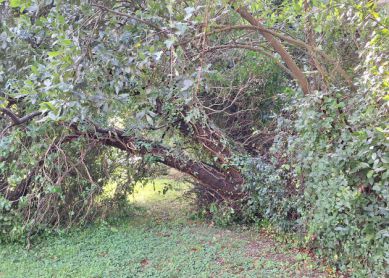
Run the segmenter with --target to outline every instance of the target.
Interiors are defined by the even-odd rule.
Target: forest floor
[[[192,220],[190,204],[182,196],[182,190],[169,190],[165,195],[161,194],[168,180],[159,180],[154,185],[148,184],[144,187],[138,186],[135,193],[129,198],[133,208],[132,215],[125,220],[113,222],[105,222],[81,229],[76,229],[60,235],[52,235],[35,242],[29,250],[18,244],[0,245],[0,278],[32,277],[231,277],[336,277],[331,270],[303,250],[281,242],[265,230],[242,226],[222,228],[201,220]]]

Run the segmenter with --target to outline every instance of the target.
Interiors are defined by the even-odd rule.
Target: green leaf
[[[290,165],[289,164],[286,164],[282,165],[282,169],[283,168],[286,170],[290,170]]]
[[[149,125],[153,125],[154,122],[153,121],[152,117],[150,115],[146,114],[146,119],[149,124]]]
[[[315,32],[320,33],[322,32],[322,27],[323,26],[319,25],[314,28]]]
[[[357,168],[362,169],[368,168],[371,166],[367,163],[365,162],[362,162],[358,163],[358,164]]]
[[[61,44],[64,46],[70,46],[72,44],[72,40],[68,39],[63,39],[62,41],[61,39]]]
[[[389,163],[389,155],[384,155],[381,159],[382,162],[385,163]]]
[[[170,38],[172,39],[165,40],[164,42],[167,48],[171,48],[171,45],[172,47],[175,41],[174,38]]]
[[[40,103],[40,110],[43,111],[50,111],[57,112],[57,108],[50,102],[44,102]]]
[[[10,0],[9,4],[11,6],[9,7],[15,8],[20,7],[22,5],[22,1],[20,0]]]
[[[51,51],[53,52],[48,52],[48,56],[51,57],[56,57],[62,54],[62,52],[60,51]]]

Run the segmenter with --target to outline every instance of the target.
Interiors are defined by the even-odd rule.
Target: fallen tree
[[[244,112],[244,108],[237,105],[240,98],[245,100],[244,91],[253,89],[259,82],[249,85],[254,76],[247,77],[247,84],[232,92],[232,99],[230,103],[224,98],[219,111],[210,107],[220,105],[211,98],[200,96],[201,91],[205,90],[204,62],[213,51],[224,49],[242,49],[255,52],[261,58],[262,54],[295,80],[305,95],[310,93],[310,85],[300,65],[283,42],[300,48],[312,56],[318,68],[325,69],[318,61],[316,56],[325,57],[326,62],[331,61],[330,57],[309,44],[266,26],[250,12],[246,6],[230,1],[231,6],[221,6],[222,9],[231,10],[231,24],[213,29],[208,28],[211,22],[222,23],[218,11],[205,5],[202,21],[191,19],[198,12],[182,3],[182,10],[177,10],[169,21],[158,8],[147,10],[130,4],[121,6],[114,1],[104,6],[97,2],[85,8],[94,15],[90,15],[75,4],[63,3],[31,7],[27,5],[13,6],[6,2],[2,3],[5,19],[2,28],[11,34],[5,44],[4,60],[8,69],[15,62],[18,81],[4,87],[1,94],[4,104],[1,109],[3,115],[12,121],[3,128],[2,136],[17,126],[27,125],[39,115],[41,121],[61,126],[69,138],[84,137],[106,146],[114,147],[132,155],[153,155],[158,162],[186,173],[196,179],[208,190],[212,191],[223,200],[238,200],[242,197],[241,188],[245,180],[239,169],[231,164],[234,154],[243,155],[246,142],[250,142],[251,153],[257,153],[252,146],[262,139],[252,119],[248,124],[243,116],[241,121],[236,115]],[[244,141],[240,142],[227,135],[226,128],[218,128],[209,114],[230,112],[237,125],[245,125]],[[164,141],[165,134],[170,132],[173,137],[180,136],[202,150],[204,158],[190,157],[189,153],[182,155],[182,149],[168,148]],[[26,189],[37,169],[33,168],[12,192],[7,194],[13,202],[26,193]],[[224,34],[243,31],[242,37],[248,37],[244,43],[239,42],[239,37],[232,37],[231,43],[222,43]],[[349,84],[351,80],[339,65],[333,67]],[[16,55],[19,45],[28,49],[24,57]],[[94,117],[102,118],[98,125],[90,122]],[[262,35],[258,40],[251,35],[252,30]],[[126,127],[119,129],[113,122],[117,120]],[[29,24],[19,19],[25,16],[31,19]],[[68,15],[57,23],[53,23],[63,14]],[[7,183],[3,182],[0,190],[6,191]],[[247,21],[251,25],[240,25],[241,20]],[[68,141],[60,138],[53,141],[64,143]],[[10,81],[14,73],[9,71],[7,77]],[[26,33],[22,36],[18,35],[18,28]],[[240,15],[240,21],[233,18],[234,14]],[[70,26],[74,33],[64,31]],[[42,161],[38,160],[36,167],[41,167]],[[87,126],[88,131],[82,131],[81,127]],[[49,30],[56,36],[47,36]],[[10,16],[15,8],[16,16]],[[266,108],[271,113],[274,107]],[[25,115],[19,117],[15,111]],[[181,53],[179,62],[177,53]],[[207,108],[205,102],[211,102]],[[211,57],[218,63],[217,58]],[[23,81],[27,76],[28,82]],[[7,24],[16,28],[9,28]]]
[[[114,147],[128,154],[155,157],[156,161],[183,172],[193,177],[207,190],[214,192],[216,200],[236,201],[242,198],[241,187],[245,180],[239,169],[231,164],[234,154],[245,154],[239,146],[254,139],[261,142],[261,135],[247,134],[244,142],[235,142],[206,115],[207,108],[198,96],[202,89],[204,61],[210,50],[239,48],[257,52],[259,56],[263,53],[280,68],[296,80],[304,94],[309,94],[310,90],[307,79],[296,61],[279,39],[315,53],[315,49],[301,41],[266,27],[244,6],[232,7],[235,12],[252,25],[231,25],[208,32],[207,26],[212,19],[218,22],[218,13],[206,16],[201,23],[189,20],[195,11],[184,9],[187,19],[183,23],[178,20],[182,15],[182,11],[177,11],[175,24],[170,23],[156,11],[157,20],[147,11],[130,6],[105,6],[94,2],[88,9],[97,13],[90,18],[81,11],[78,5],[60,4],[54,12],[52,3],[37,10],[46,12],[35,13],[33,8],[21,6],[19,10],[31,18],[31,24],[26,26],[23,21],[14,25],[26,31],[26,37],[19,37],[16,31],[12,38],[15,42],[14,47],[25,43],[29,52],[25,58],[17,63],[19,78],[23,79],[28,74],[32,75],[28,85],[21,82],[10,89],[5,89],[1,94],[6,105],[0,111],[12,121],[3,128],[2,136],[15,127],[27,125],[36,117],[41,117],[40,121],[52,121],[53,125],[59,125],[71,140],[55,139],[55,146],[83,137],[103,145]],[[210,36],[235,31],[254,31],[259,31],[265,40],[246,43],[220,44],[209,47],[207,40]],[[172,136],[181,136],[200,148],[206,158],[197,159],[179,149],[167,148],[159,129],[164,134],[174,129]],[[2,183],[1,189],[14,202],[28,192],[27,188],[35,172],[45,163],[39,159],[37,163],[15,189],[9,192],[6,182]],[[60,11],[67,14],[67,19],[60,24],[70,26],[80,34],[78,38],[44,20],[48,17],[57,18]],[[134,133],[130,127],[120,129],[110,122],[119,119],[125,123],[133,121],[136,117],[135,123],[142,127]],[[223,104],[222,113],[235,106],[242,92],[251,87],[249,83],[240,88],[230,104]],[[62,39],[56,41],[44,35],[41,39],[38,34],[44,34],[51,29]],[[4,57],[10,66],[14,51],[9,46]],[[187,57],[192,57],[194,52],[201,66],[191,65]],[[132,37],[140,37],[138,42],[128,38],[128,30],[122,26],[129,26]],[[95,117],[104,118],[98,125],[89,121]],[[183,51],[182,62],[177,63],[177,51]],[[114,101],[127,102],[127,105],[112,105]],[[7,3],[2,3],[4,10],[13,10]],[[149,95],[151,90],[158,90],[157,96]],[[42,63],[39,69],[34,65],[35,61]],[[187,26],[180,32],[180,24]],[[4,25],[4,29],[12,33],[11,29]],[[196,78],[189,77],[191,73],[196,73]],[[112,34],[116,34],[115,40],[110,39]],[[35,24],[42,18],[42,25]],[[245,131],[253,129],[250,124]],[[95,32],[100,27],[100,36]],[[85,21],[74,21],[78,17]],[[25,115],[19,117],[15,111]],[[137,100],[139,95],[146,99]],[[55,151],[54,147],[46,152]],[[182,76],[177,72],[182,69]],[[169,90],[162,90],[165,85]],[[35,105],[38,99],[39,108]],[[232,114],[244,112],[236,111]]]
[[[61,123],[61,126],[67,128],[70,134],[52,144],[52,147],[47,150],[45,157],[49,153],[55,151],[58,145],[65,144],[73,141],[80,137],[84,137],[89,141],[116,148],[131,155],[141,156],[152,155],[156,162],[161,163],[191,176],[197,180],[199,184],[215,196],[215,201],[223,201],[230,202],[240,200],[243,195],[240,187],[243,183],[243,179],[238,170],[229,166],[223,168],[223,163],[218,167],[214,165],[191,159],[179,150],[173,150],[160,144],[155,143],[151,141],[124,134],[124,131],[116,129],[112,130],[100,128],[95,124],[89,121],[89,131],[81,131],[77,124],[71,124]],[[231,158],[231,154],[226,147],[222,147],[219,140],[217,144],[213,143],[218,139],[210,128],[205,128],[195,124],[190,125],[196,130],[193,138],[203,145],[212,155],[216,155],[219,162],[226,163]],[[15,203],[29,192],[28,188],[35,174],[44,163],[44,159],[41,159],[24,180],[14,189],[10,189],[4,183],[0,189],[7,199]],[[10,126],[15,127],[26,123],[43,114],[38,111],[26,116],[20,117],[9,109],[0,109],[11,121]],[[181,129],[184,133],[188,132],[188,126],[183,123]]]

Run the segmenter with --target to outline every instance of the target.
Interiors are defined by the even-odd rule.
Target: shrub
[[[294,188],[290,187],[288,183],[289,179],[288,177],[289,165],[284,165],[279,168],[262,158],[248,158],[241,162],[246,179],[244,190],[249,193],[249,197],[244,206],[243,213],[244,211],[243,220],[250,222],[259,222],[264,220],[269,221],[274,224],[283,231],[293,230],[297,229],[296,220],[299,215],[299,207],[301,198],[299,198],[299,191]]]
[[[273,160],[253,159],[241,163],[246,171],[246,182],[245,190],[251,194],[245,212],[253,218],[269,220],[284,231],[297,230],[304,233],[306,241],[321,254],[329,258],[343,270],[348,269],[357,277],[381,276],[388,271],[389,253],[389,212],[388,208],[389,192],[389,165],[388,148],[385,127],[379,124],[384,122],[384,117],[370,97],[362,92],[352,94],[346,91],[333,90],[327,93],[317,92],[309,98],[303,98],[296,95],[290,99],[290,104],[284,113],[288,118],[279,118],[277,132],[272,149]],[[371,103],[369,105],[355,105],[355,102]],[[339,113],[344,109],[348,112]]]
[[[25,227],[23,224],[20,214],[15,211],[11,209],[11,203],[7,200],[0,196],[0,243],[16,241],[22,239],[25,232]]]

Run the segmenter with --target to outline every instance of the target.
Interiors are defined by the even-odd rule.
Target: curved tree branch
[[[304,94],[308,94],[310,90],[308,81],[305,75],[296,63],[291,55],[287,51],[281,43],[281,42],[276,39],[276,37],[269,33],[264,31],[265,27],[262,25],[260,21],[255,18],[245,7],[240,7],[235,10],[241,15],[241,17],[248,21],[252,25],[257,27],[262,36],[266,39],[276,52],[280,55],[282,59],[290,70],[292,74],[292,76],[296,79],[300,86]]]
[[[334,66],[334,70],[339,73],[340,76],[346,81],[350,88],[354,88],[353,84],[352,79],[346,71],[341,67],[340,67],[338,62],[333,58],[318,48],[317,47],[313,47],[303,41],[280,33],[265,27],[263,25],[259,26],[247,25],[236,25],[232,26],[228,26],[206,33],[207,36],[218,33],[223,32],[227,32],[235,30],[256,30],[262,32],[268,33],[278,38],[287,42],[292,45],[306,49],[310,52],[315,53],[319,55]]]
[[[105,145],[117,148],[130,154],[143,156],[148,155],[154,156],[158,162],[170,167],[174,168],[195,178],[206,188],[216,192],[226,200],[236,200],[241,198],[243,194],[240,188],[243,182],[242,176],[234,174],[233,169],[225,172],[204,162],[198,161],[191,159],[181,152],[177,153],[167,147],[157,143],[133,136],[125,135],[121,130],[112,130],[102,129],[94,124],[94,131],[84,132],[80,131],[76,125],[72,125],[71,128],[76,135],[85,137],[99,142]]]
[[[9,109],[7,108],[0,108],[0,111],[11,119],[13,123],[13,125],[21,125],[27,122],[40,115],[42,115],[42,112],[38,111],[32,112],[31,114],[21,117],[21,118],[19,117],[13,112]]]

